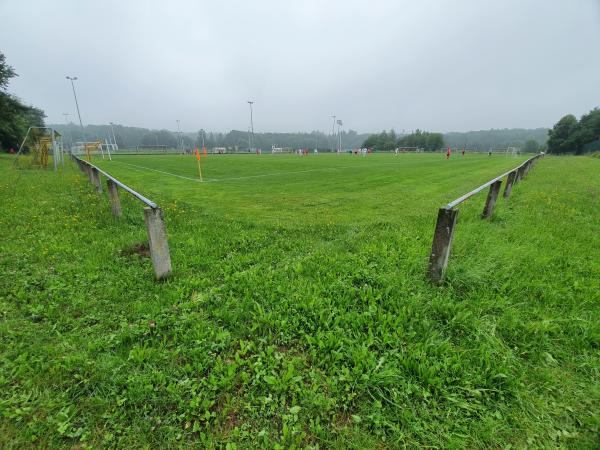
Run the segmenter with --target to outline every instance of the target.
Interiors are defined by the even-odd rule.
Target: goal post
[[[136,146],[136,151],[137,153],[146,152],[156,152],[161,153],[159,152],[166,153],[167,151],[167,145],[156,145],[152,144],[152,145],[148,144],[150,145],[140,145]]]
[[[55,129],[48,127],[40,127],[34,126],[28,128],[26,135],[20,145],[13,163],[13,167],[20,169],[38,168],[45,169],[49,165],[50,154],[52,157],[54,169],[56,172],[59,166],[64,166],[64,149],[62,139],[62,135]]]

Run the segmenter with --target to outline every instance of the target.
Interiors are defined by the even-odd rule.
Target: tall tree
[[[4,54],[0,53],[0,149],[17,149],[25,136],[27,129],[31,126],[44,126],[44,115],[43,111],[37,108],[23,104],[18,98],[7,92],[7,89],[9,80],[17,75],[11,66],[7,64]]]
[[[578,128],[578,122],[574,115],[568,114],[560,119],[548,133],[549,134],[548,145],[548,151],[551,153],[563,153],[573,151],[575,151],[574,144],[575,146],[575,134]]]
[[[583,153],[585,145],[597,140],[600,139],[600,109],[596,108],[583,115],[580,120],[577,129],[574,133],[572,138],[573,144],[575,148],[575,152],[578,154]]]
[[[530,139],[525,142],[523,149],[526,152],[537,153],[539,150],[540,146],[538,142],[536,140]]]

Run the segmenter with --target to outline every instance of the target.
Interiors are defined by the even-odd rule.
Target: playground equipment
[[[64,152],[61,133],[51,128],[45,127],[29,127],[25,137],[19,148],[13,165],[18,168],[47,168],[49,161],[49,156],[51,153],[55,172],[61,164],[64,168]]]

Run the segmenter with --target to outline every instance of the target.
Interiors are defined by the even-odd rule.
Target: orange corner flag
[[[207,151],[205,145],[203,148],[203,153],[206,158],[207,155]]]
[[[199,176],[201,183],[203,180],[201,168],[200,155],[200,153],[198,147],[196,149],[196,155],[198,167]]]

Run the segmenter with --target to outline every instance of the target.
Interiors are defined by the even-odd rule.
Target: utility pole
[[[202,137],[202,147],[204,150],[205,146],[205,130],[203,129],[201,129]]]
[[[338,128],[338,152],[342,153],[341,152],[342,146],[341,134],[340,129],[342,125],[342,120],[337,120]]]
[[[249,145],[252,152],[254,145],[254,138],[253,119],[253,110],[252,106],[254,103],[254,101],[247,101],[250,107],[250,115],[251,135],[251,139],[249,139]]]

